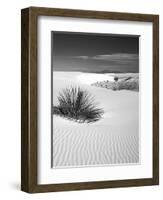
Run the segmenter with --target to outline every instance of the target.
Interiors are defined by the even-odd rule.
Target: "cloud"
[[[133,72],[138,72],[139,70],[139,58],[138,54],[120,53],[116,53],[114,54],[101,55],[89,56],[66,56],[60,57],[62,56],[55,57],[55,67],[59,69],[64,68],[69,69],[67,68],[71,68],[72,71],[87,71],[91,72],[104,71]]]
[[[88,56],[77,56],[72,58],[76,58],[87,59],[90,57]]]
[[[129,60],[133,61],[138,60],[138,54],[134,54],[122,53],[120,53],[118,54],[101,55],[97,55],[91,58],[94,59],[99,60],[114,61],[119,61],[117,60],[121,61],[126,60],[127,62],[127,60],[131,61]]]
[[[118,54],[101,55],[97,55],[91,58],[98,61],[104,61],[110,63],[118,64],[122,65],[129,64],[129,65],[138,64],[139,57],[138,54],[134,54],[122,53],[120,53]]]
[[[116,53],[116,54],[98,55],[94,56],[79,56],[71,57],[72,59],[75,58],[84,60],[88,60],[88,59],[90,60],[105,61],[119,63],[126,64],[124,63],[129,63],[138,62],[139,57],[138,54],[121,53],[120,53]]]

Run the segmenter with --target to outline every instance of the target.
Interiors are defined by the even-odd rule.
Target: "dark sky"
[[[54,32],[54,44],[55,55],[58,56],[79,56],[83,55],[90,56],[102,54],[126,53],[135,53],[137,54],[139,50],[138,37],[134,36],[129,36],[111,35],[97,34],[99,35],[91,34],[84,34],[78,33],[78,34],[62,32]]]
[[[96,34],[76,33],[58,32],[52,32],[52,52],[54,69],[58,71],[82,71],[91,72],[91,70],[96,71],[103,70],[101,71],[108,70],[112,70],[121,68],[122,69],[118,71],[124,70],[123,69],[136,72],[138,71],[138,65],[139,43],[139,36],[116,35]]]

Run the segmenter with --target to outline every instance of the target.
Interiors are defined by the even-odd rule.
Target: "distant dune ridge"
[[[114,77],[114,81],[105,80],[100,82],[98,81],[94,83],[90,84],[93,86],[101,87],[103,88],[115,90],[123,90],[127,89],[125,90],[139,91],[139,76],[138,74],[128,73],[126,74],[116,74]]]
[[[126,89],[114,91],[111,89],[105,89],[94,84],[107,82],[113,84],[123,81],[126,82],[130,80],[130,82],[135,80],[139,81],[138,74],[108,74],[87,73],[77,72],[61,72],[53,71],[53,106],[58,105],[58,95],[65,87],[78,86],[89,91],[90,94],[94,96],[96,101],[100,103],[97,105],[105,111],[101,119],[94,123],[89,124],[85,123],[78,123],[61,117],[57,115],[53,115],[53,167],[56,168],[79,167],[90,166],[98,166],[126,164],[138,164],[140,159],[139,152],[139,92],[135,92],[131,90]],[[114,78],[118,75],[118,80]]]

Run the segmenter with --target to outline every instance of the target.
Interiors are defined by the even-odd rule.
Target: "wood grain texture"
[[[21,189],[24,191],[28,191],[29,187],[29,171],[28,173],[29,167],[28,169],[29,163],[29,153],[28,155],[29,150],[29,146],[28,141],[29,143],[28,136],[29,127],[28,124],[29,124],[28,107],[29,102],[28,101],[28,85],[29,81],[28,76],[29,70],[28,72],[29,60],[29,54],[28,56],[29,48],[28,44],[29,38],[29,34],[28,30],[29,22],[29,18],[28,9],[25,10],[27,11],[22,12],[21,15],[21,50],[22,48],[21,55]]]
[[[40,16],[57,16],[72,17],[83,18],[102,19],[120,20],[137,21],[141,21],[152,22],[154,18],[157,15],[145,14],[133,13],[113,12],[99,11],[81,10],[67,9],[53,8],[35,7],[30,7],[31,12],[35,13],[35,15]]]
[[[31,8],[22,9],[21,14],[21,85],[21,161],[21,190],[29,193],[61,191],[90,189],[98,189],[118,187],[145,186],[150,185],[155,185],[159,184],[159,19],[158,15],[122,13],[109,12],[89,11],[64,9],[29,7]],[[73,183],[56,184],[38,185],[37,182],[37,111],[37,18],[40,16],[57,16],[72,17],[85,18],[100,19],[123,20],[146,22],[153,22],[153,178],[147,179],[117,180],[118,181],[99,181],[95,182]]]
[[[154,17],[153,26],[153,178],[154,184],[159,184],[159,17],[157,16]]]
[[[22,23],[21,31],[22,35],[21,42],[22,51],[21,58],[21,67],[22,71],[21,78],[22,81],[21,86],[21,96],[22,100],[21,113],[22,122],[21,129],[21,156],[22,160],[21,169],[21,175],[22,179],[21,188],[24,191],[29,192],[33,191],[37,183],[37,38],[36,40],[37,34],[37,28],[36,17],[32,15],[29,8],[22,10],[22,20],[21,25]]]

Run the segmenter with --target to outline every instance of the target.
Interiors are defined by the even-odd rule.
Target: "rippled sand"
[[[103,108],[105,113],[102,119],[97,122],[89,124],[84,123],[80,124],[57,116],[53,116],[53,167],[55,168],[76,167],[123,164],[135,164],[139,162],[139,126],[138,122],[139,108],[139,93],[130,91],[113,91],[95,87],[79,82],[79,77],[85,76],[79,72],[54,72],[54,85],[53,104],[57,105],[57,94],[61,89],[70,85],[79,85],[87,89],[94,95],[97,102],[99,102],[99,106]]]

